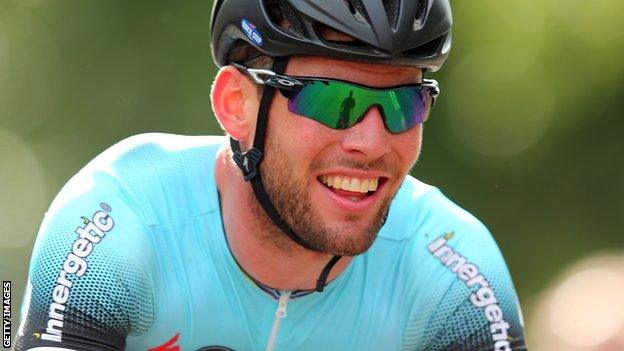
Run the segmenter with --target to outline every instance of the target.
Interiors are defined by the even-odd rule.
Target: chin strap
[[[285,233],[295,242],[306,249],[314,250],[298,236],[283,219],[271,201],[262,182],[260,171],[260,164],[264,155],[265,138],[268,121],[269,110],[276,90],[267,86],[263,86],[263,91],[258,113],[254,138],[254,142],[252,148],[242,153],[240,143],[236,140],[230,137],[230,143],[233,153],[233,160],[242,171],[245,181],[251,182],[252,187],[255,197],[261,206],[277,227]],[[328,275],[331,270],[341,257],[337,255],[330,260],[321,273],[317,281],[316,290],[322,292],[325,286]],[[287,58],[279,57],[274,59],[273,70],[277,74],[283,74],[287,64]]]
[[[326,265],[320,275],[317,281],[316,289],[315,290],[319,292],[323,291],[329,274],[331,270],[339,260],[341,256],[336,255],[331,258],[331,259]]]

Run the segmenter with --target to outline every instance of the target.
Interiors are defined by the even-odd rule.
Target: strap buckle
[[[249,181],[259,175],[259,164],[263,156],[263,153],[255,147],[253,147],[247,151],[243,153],[239,151],[234,151],[233,155],[233,159],[243,173],[245,181]]]

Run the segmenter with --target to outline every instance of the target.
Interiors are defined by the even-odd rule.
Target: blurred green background
[[[426,129],[423,154],[412,174],[441,188],[447,195],[482,219],[493,232],[509,264],[526,315],[530,315],[535,300],[565,267],[595,252],[606,250],[623,251],[624,203],[624,119],[621,112],[624,107],[624,0],[554,0],[526,1],[472,0],[454,2],[454,49],[443,70],[433,75],[441,82],[442,94]],[[151,131],[187,134],[220,134],[210,108],[209,91],[215,69],[209,51],[209,22],[212,1],[0,0],[0,279],[14,281],[14,312],[20,302],[34,237],[47,206],[66,180],[97,154],[115,142],[133,134]]]

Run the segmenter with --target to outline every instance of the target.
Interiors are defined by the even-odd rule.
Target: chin
[[[380,229],[385,221],[387,211],[379,212],[372,215],[350,215],[329,221],[319,221],[317,226],[312,230],[301,228],[300,234],[305,241],[313,248],[317,251],[335,255],[348,256],[355,256],[363,253],[369,249],[373,244],[377,236]]]

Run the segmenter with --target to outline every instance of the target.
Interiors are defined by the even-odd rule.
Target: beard
[[[303,242],[312,250],[333,255],[348,256],[360,255],[371,247],[387,217],[390,203],[392,196],[384,199],[378,211],[372,216],[365,225],[351,225],[362,217],[354,215],[345,215],[343,223],[331,225],[325,222],[320,214],[312,205],[310,188],[305,179],[297,179],[294,165],[289,162],[284,149],[267,140],[265,159],[263,160],[261,176],[267,193],[271,201],[282,218]],[[296,244],[291,238],[274,224],[258,203],[254,197],[251,201],[256,202],[251,207],[256,213],[258,218],[265,218],[264,232],[269,240],[286,251]],[[365,164],[348,160],[333,161],[332,163],[359,169],[389,169],[384,163]],[[394,173],[398,176],[399,171]]]

